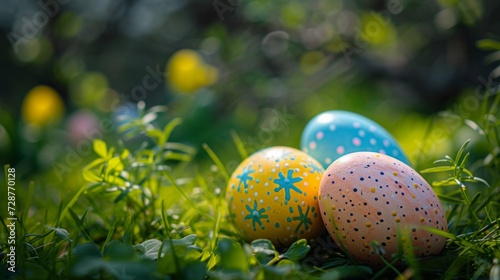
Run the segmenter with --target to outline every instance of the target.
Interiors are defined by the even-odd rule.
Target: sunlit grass
[[[199,279],[206,277],[217,279],[259,279],[296,277],[295,279],[384,278],[414,279],[437,278],[451,279],[455,278],[478,279],[494,275],[499,269],[495,259],[500,258],[499,154],[495,150],[500,144],[498,114],[499,94],[485,99],[482,108],[485,112],[476,119],[462,118],[463,124],[472,127],[488,144],[490,152],[473,171],[470,167],[470,142],[466,141],[454,156],[445,155],[420,173],[427,175],[433,172],[433,185],[446,209],[449,232],[427,229],[434,233],[446,237],[448,241],[441,255],[426,260],[414,257],[411,248],[399,254],[380,271],[352,262],[328,236],[320,236],[313,240],[299,240],[285,250],[277,251],[269,240],[256,240],[250,244],[245,243],[229,219],[224,193],[231,171],[215,152],[206,143],[200,152],[190,146],[170,141],[171,135],[182,122],[181,118],[174,118],[163,127],[157,127],[153,121],[165,108],[154,107],[147,110],[141,102],[138,107],[139,117],[129,120],[120,128],[126,139],[143,135],[144,143],[135,149],[129,149],[122,140],[114,144],[96,139],[93,144],[95,159],[83,169],[83,176],[87,183],[74,193],[73,197],[54,206],[56,214],[50,214],[48,209],[38,215],[38,219],[28,219],[29,202],[35,199],[34,184],[30,185],[25,209],[18,209],[17,251],[20,271],[15,275],[20,279],[90,278],[109,279]],[[225,149],[234,149],[243,160],[249,154],[237,131],[230,134],[234,145]],[[213,163],[202,164],[194,160],[197,152],[205,153]],[[4,218],[0,216],[4,232],[9,233]],[[488,176],[484,178],[476,177],[475,171]],[[5,260],[1,268],[5,277]],[[3,249],[8,245],[3,241]],[[394,265],[400,262],[407,265]]]

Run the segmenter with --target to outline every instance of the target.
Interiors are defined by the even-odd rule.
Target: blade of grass
[[[164,171],[163,172],[174,188],[176,188],[181,195],[192,207],[198,211],[198,213],[211,220],[213,220],[213,217],[209,215],[206,211],[204,211],[198,207],[198,205],[194,203],[191,199],[184,191],[175,181],[175,180],[168,172]]]
[[[86,195],[85,197],[88,202],[92,208],[91,208],[94,213],[103,221],[106,227],[110,227],[112,226],[110,222],[107,218],[105,214],[102,212],[101,207],[100,207],[96,204],[96,200],[91,198],[90,196]]]
[[[104,253],[105,245],[109,243],[110,242],[112,237],[115,230],[117,221],[116,221],[110,229],[109,229],[106,239],[103,244],[101,251],[101,255],[105,254]]]
[[[25,207],[22,214],[22,218],[23,222],[25,220],[27,215],[29,211],[29,209],[31,205],[34,192],[34,189],[35,185],[33,181],[32,180],[29,184],[29,187],[28,194]]]
[[[438,194],[439,199],[446,202],[456,204],[461,204],[459,205],[466,203],[462,200],[458,199],[445,195],[441,194]]]
[[[231,136],[235,145],[236,145],[238,152],[242,160],[248,158],[248,153],[241,139],[237,133],[233,130],[231,130]]]
[[[214,232],[213,237],[211,240],[211,251],[214,252],[218,241],[219,234],[220,222],[222,219],[222,210],[221,212],[218,208],[217,210],[218,214],[214,224]]]
[[[165,207],[164,200],[162,200],[161,203],[161,208],[162,214],[161,214],[164,230],[165,228],[165,236],[166,234],[167,238],[171,238],[171,228],[170,224],[168,220],[168,217],[166,217],[166,212],[167,214]]]
[[[425,174],[425,173],[429,173],[446,172],[453,171],[456,169],[452,166],[440,166],[436,167],[433,167],[425,169],[420,171],[420,173]]]
[[[459,163],[460,161],[460,157],[461,159],[462,155],[466,149],[469,143],[470,143],[470,139],[466,140],[462,145],[457,153],[457,154],[454,161],[455,163]]]
[[[173,142],[166,142],[164,146],[165,149],[177,150],[191,155],[194,156],[196,153],[196,148],[190,146],[185,144]]]
[[[163,130],[160,138],[158,139],[157,146],[161,148],[162,150],[165,146],[165,144],[168,140],[173,130],[182,123],[182,119],[180,118],[174,118],[167,124]]]
[[[68,211],[73,219],[75,221],[80,232],[82,232],[85,236],[90,242],[93,242],[93,239],[87,231],[84,226],[83,221],[85,218],[88,211],[88,209],[86,210],[82,216],[82,218],[79,218],[77,214],[70,208],[69,207]]]
[[[201,174],[201,173],[198,169],[198,167],[195,167],[195,174],[196,180],[202,191],[202,194],[208,199],[206,200],[210,200],[214,199],[213,191],[210,190],[204,178]]]
[[[218,168],[220,173],[222,174],[225,179],[226,182],[229,181],[229,175],[226,169],[219,158],[217,156],[209,146],[205,143],[204,142],[203,147],[204,149]]]
[[[85,187],[81,187],[80,189],[74,196],[70,201],[64,208],[60,214],[58,215],[58,219],[56,225],[56,227],[59,226],[62,221],[62,220],[66,215],[69,210],[76,202],[83,192],[85,191],[86,187],[84,186]],[[61,205],[62,207],[62,203],[61,201]]]

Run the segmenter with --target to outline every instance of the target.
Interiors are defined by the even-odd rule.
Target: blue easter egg
[[[334,161],[338,158],[346,154],[363,151],[376,152],[388,155],[410,165],[408,160],[404,153],[394,138],[385,129],[375,122],[365,117],[355,113],[338,110],[334,110],[321,113],[312,119],[306,126],[302,134],[301,141],[301,149],[316,159],[326,168]]]

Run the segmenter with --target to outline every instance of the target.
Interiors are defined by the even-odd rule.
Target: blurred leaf
[[[281,257],[286,258],[293,261],[297,261],[305,257],[309,251],[310,247],[305,239],[300,239],[293,243],[290,247]]]
[[[483,4],[481,1],[469,0],[463,0],[459,1],[459,7],[462,13],[464,22],[467,24],[471,25],[475,23],[479,20],[480,20],[483,14]]]
[[[134,245],[134,248],[144,255],[143,256],[150,259],[155,260],[157,259],[159,250],[162,244],[163,243],[159,240],[155,239],[149,239],[140,244]]]
[[[455,234],[441,230],[431,227],[424,227],[425,230],[436,234],[452,240],[459,239]]]
[[[92,169],[96,167],[105,163],[106,161],[106,159],[102,158],[98,158],[94,160],[86,166],[85,165],[85,169]]]
[[[460,163],[459,165],[460,169],[461,170],[467,174],[467,175],[472,176],[472,174],[469,170],[468,171],[465,167],[470,156],[470,153],[467,153],[463,158]]]
[[[85,243],[77,244],[72,251],[72,255],[76,257],[94,257],[99,258],[101,257],[101,253],[98,246],[94,243],[93,242],[89,242]]]
[[[321,280],[330,280],[351,279],[370,279],[373,274],[373,272],[371,268],[367,266],[347,266],[343,267],[336,268],[321,275]]]
[[[465,124],[475,131],[480,135],[484,136],[485,134],[485,133],[481,127],[475,122],[469,119],[465,119],[467,120],[464,120]]]
[[[287,279],[289,277],[293,280],[295,275],[289,275],[295,271],[297,271],[296,267],[297,267],[295,263],[289,260],[285,259],[282,259],[277,265],[273,265],[265,266],[263,268],[265,272],[265,279],[283,279],[286,275]],[[296,275],[298,280],[299,279],[310,279],[310,275],[304,274],[300,274],[302,275]]]
[[[447,164],[454,165],[454,161],[449,158],[445,158],[443,159],[439,159],[434,161],[433,164],[443,163]]]
[[[476,46],[480,49],[487,50],[500,50],[500,42],[497,41],[492,39],[481,39],[483,40],[479,40],[476,42]]]
[[[482,194],[480,193],[482,192],[478,192],[472,199],[469,205],[470,208],[472,208],[479,200]]]
[[[120,159],[124,160],[125,159],[129,157],[130,155],[130,151],[128,149],[124,149],[120,155]]]
[[[26,279],[50,279],[51,277],[50,271],[47,268],[47,267],[42,264],[40,264],[32,262],[24,262],[23,265],[23,271],[26,273],[23,278]],[[6,277],[1,279],[9,279],[9,277],[5,276]],[[4,267],[0,266],[2,270]],[[2,276],[2,274],[0,271],[0,276]],[[7,270],[6,267],[5,270]]]
[[[166,160],[171,160],[184,161],[186,162],[191,161],[192,157],[192,155],[180,153],[172,152],[173,151],[168,151],[164,153],[163,159]]]
[[[122,189],[120,194],[115,198],[114,203],[117,203],[126,197],[133,189],[132,187],[128,187],[123,189]]]
[[[59,227],[55,228],[47,225],[44,226],[49,229],[54,231],[57,237],[62,240],[70,240],[70,236],[69,232],[65,229]]]
[[[123,170],[124,167],[119,157],[112,157],[108,162],[107,167],[105,173],[105,178],[108,178],[109,174],[114,171],[119,171]]]
[[[102,261],[100,258],[94,257],[95,258],[88,256],[84,255],[73,265],[71,271],[71,275],[74,277],[81,277],[94,273],[101,268]]]
[[[491,187],[488,182],[481,178],[477,177],[472,177],[468,178],[463,178],[462,180],[466,182],[479,182],[483,184],[489,188],[491,188]]]
[[[161,147],[164,146],[170,137],[171,134],[174,129],[182,123],[182,119],[180,118],[175,118],[169,122],[165,127],[163,131],[162,138],[160,138],[160,141],[157,145]]]
[[[102,158],[107,158],[107,146],[105,142],[103,140],[99,139],[94,139],[93,146],[93,148],[96,154],[100,156]]]
[[[120,260],[133,259],[136,251],[134,249],[131,245],[125,244],[117,240],[112,240],[112,241],[105,245],[103,252],[103,258],[107,259]]]
[[[90,192],[95,191],[93,190],[97,190],[101,187],[103,187],[108,184],[104,182],[96,182],[98,183],[91,184],[87,187],[87,191]]]
[[[455,160],[454,162],[458,164],[460,161],[460,159],[462,155],[466,149],[469,143],[470,143],[470,139],[468,139],[468,140],[464,142],[457,153],[456,158],[455,156]]]
[[[93,172],[95,171],[89,170],[84,169],[82,172],[83,178],[88,182],[99,182],[103,180]]]
[[[266,239],[258,239],[253,241],[252,240],[251,247],[253,252],[260,264],[264,265],[268,263],[272,260],[279,256],[279,253],[276,251],[272,242]]]
[[[232,271],[237,271],[246,272],[248,269],[248,260],[243,248],[242,248],[241,244],[232,239],[225,237],[221,237],[217,247],[217,251],[220,257],[219,265],[222,269]]]
[[[223,177],[224,177],[226,182],[229,181],[229,177],[230,177],[225,167],[222,162],[219,158],[213,151],[213,150],[205,143],[202,145],[204,149],[218,168],[219,171]]]
[[[147,136],[151,138],[156,140],[157,142],[162,137],[162,133],[159,129],[153,128],[154,129],[149,129],[145,132]]]
[[[190,155],[195,155],[197,150],[195,148],[185,144],[172,142],[166,142],[164,146],[165,149],[176,150],[183,152]]]
[[[207,271],[206,264],[202,262],[190,262],[183,268],[182,273],[180,279],[193,280],[205,279]]]
[[[243,142],[237,132],[233,130],[231,130],[231,136],[235,145],[236,145],[237,149],[241,159],[243,160],[247,158],[248,156],[248,151],[247,151]]]
[[[142,117],[142,122],[145,123],[149,123],[157,119],[158,116],[156,112],[150,112],[146,114]]]
[[[201,257],[202,249],[193,243],[196,241],[197,236],[196,234],[192,234],[180,239],[166,239],[162,244],[160,248],[153,246],[149,252],[151,255],[154,254],[155,250],[162,250],[158,260],[159,268],[159,272],[167,274],[171,274],[175,273],[185,265],[186,259],[190,261],[197,258]]]
[[[442,172],[453,171],[456,169],[452,166],[437,166],[439,167],[434,167],[422,170],[419,172],[424,174],[427,173],[433,173]]]
[[[73,211],[71,207],[70,208],[69,206],[68,211],[70,215],[76,223],[80,232],[84,232],[83,233],[90,242],[92,239],[92,237],[90,236],[85,228],[84,223],[84,221],[88,212],[88,207],[85,211],[81,218]]]
[[[148,259],[138,260],[135,259],[135,251],[132,246],[115,240],[105,245],[103,257],[101,258],[97,245],[89,243],[78,245],[73,249],[74,262],[71,268],[71,277],[85,277],[90,279],[100,275],[100,278],[108,279],[103,277],[104,273],[111,275],[115,279],[159,279],[151,277],[155,270],[156,264]]]
[[[462,200],[458,199],[448,196],[442,194],[438,194],[439,199],[446,202],[454,204],[463,204],[466,203]]]
[[[435,187],[444,187],[453,186],[462,185],[459,183],[457,183],[457,180],[455,178],[451,177],[445,180],[437,181],[435,181],[431,184]]]
[[[284,259],[279,262],[278,263],[276,266],[278,268],[284,268],[288,269],[293,268],[297,265],[292,261],[287,259]]]

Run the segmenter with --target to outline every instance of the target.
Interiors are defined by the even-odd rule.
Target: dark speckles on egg
[[[426,181],[416,172],[408,166],[385,155],[368,152],[361,152],[346,155],[332,163],[326,172],[332,176],[324,176],[320,188],[320,192],[326,193],[342,202],[343,210],[335,212],[328,208],[331,203],[328,199],[320,201],[320,208],[325,209],[329,215],[335,217],[335,225],[345,229],[341,232],[334,231],[334,226],[332,221],[324,223],[335,242],[343,242],[341,248],[345,248],[353,258],[362,263],[366,263],[375,268],[379,268],[384,265],[377,254],[370,254],[370,249],[363,246],[376,240],[384,248],[386,260],[390,261],[391,255],[397,253],[398,239],[397,234],[406,227],[411,234],[410,240],[413,245],[416,254],[433,255],[439,253],[444,246],[446,239],[440,236],[430,236],[428,231],[417,228],[413,231],[414,225],[423,226],[429,226],[447,231],[447,223],[440,202]],[[348,238],[344,239],[341,234],[345,234]],[[355,166],[364,167],[354,170]]]

